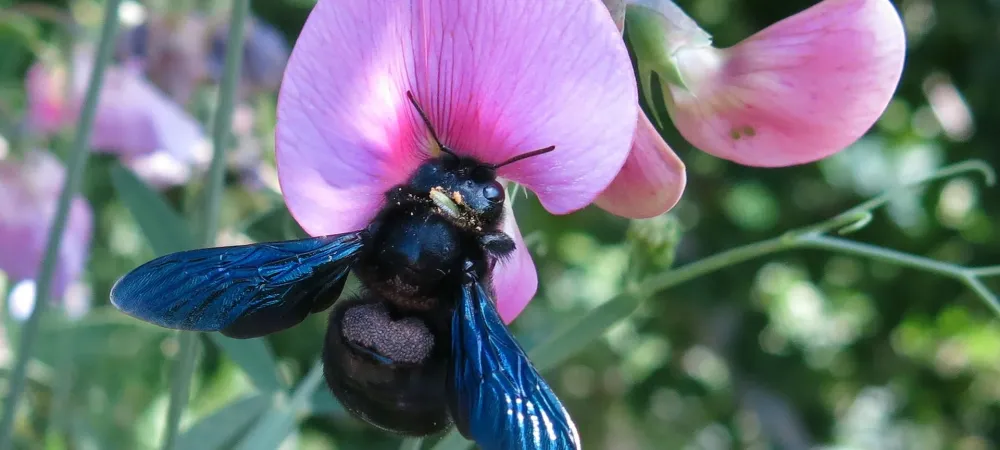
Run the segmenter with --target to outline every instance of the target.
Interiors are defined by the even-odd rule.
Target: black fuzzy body
[[[365,289],[353,298],[339,300],[331,310],[323,355],[326,381],[339,401],[356,416],[380,428],[403,434],[421,436],[441,431],[450,424],[446,396],[446,380],[450,357],[451,321],[464,273],[470,270],[488,283],[490,269],[495,261],[510,254],[514,248],[513,240],[500,231],[504,208],[503,188],[496,180],[495,170],[475,160],[447,154],[424,162],[407,182],[388,191],[382,208],[366,229],[363,248],[353,269]],[[457,204],[458,210],[445,210],[431,198],[432,189]]]

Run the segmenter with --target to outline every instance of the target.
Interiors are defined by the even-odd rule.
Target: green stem
[[[971,269],[961,266],[943,262],[928,258],[909,254],[876,246],[843,239],[815,234],[807,234],[799,237],[796,246],[814,248],[869,258],[875,260],[932,273],[957,280],[963,283],[984,300],[990,308],[1000,315],[1000,302],[977,277],[976,269]]]
[[[231,121],[243,50],[243,33],[245,20],[249,9],[249,0],[235,0],[232,6],[228,33],[229,44],[225,59],[224,73],[219,92],[218,104],[213,120],[213,154],[206,184],[201,241],[207,247],[213,246],[219,226],[219,215],[224,189],[225,157],[231,125]],[[195,367],[198,338],[198,334],[191,332],[181,332],[179,337],[180,345],[180,353],[172,382],[170,401],[168,409],[166,434],[162,449],[171,450],[177,437],[181,415],[188,400],[191,380]]]
[[[636,293],[642,297],[646,297],[657,292],[736,264],[758,258],[758,257],[782,251],[795,247],[798,243],[794,235],[785,235],[746,245],[722,252],[647,279],[636,288]]]
[[[962,267],[928,258],[840,238],[811,234],[807,234],[796,238],[797,246],[809,247],[860,256],[905,267],[914,268],[944,276],[959,279],[965,277],[965,271]]]
[[[107,0],[97,53],[86,91],[79,123],[72,144],[66,179],[59,197],[55,213],[48,236],[45,254],[36,285],[37,292],[34,310],[23,327],[9,384],[8,395],[3,407],[3,416],[0,420],[0,450],[12,449],[13,430],[19,402],[25,387],[27,366],[34,352],[42,317],[47,311],[61,243],[67,224],[71,203],[81,186],[85,168],[90,155],[89,142],[105,71],[111,60],[118,24],[117,13],[120,0]]]
[[[53,388],[52,413],[46,436],[50,435],[63,436],[68,432],[71,413],[71,400],[75,374],[74,344],[77,330],[76,324],[71,322],[67,321],[65,330],[56,337],[59,341],[58,353],[55,365],[55,374],[56,380]]]
[[[190,394],[190,385],[193,373],[196,365],[198,344],[198,334],[194,332],[179,332],[178,337],[179,352],[172,376],[164,441],[161,448],[165,450],[172,450],[178,434],[180,421]]]
[[[985,267],[969,269],[969,272],[975,276],[979,277],[983,277],[1000,276],[1000,266],[988,266],[990,267]]]
[[[209,168],[203,229],[203,242],[207,245],[213,245],[219,222],[219,212],[224,190],[224,179],[226,163],[225,154],[229,142],[232,118],[239,81],[240,68],[242,63],[244,26],[249,7],[249,0],[235,0],[232,7],[227,39],[229,43],[225,59],[223,76],[221,82],[216,113],[213,119],[212,141],[213,145],[213,157]]]

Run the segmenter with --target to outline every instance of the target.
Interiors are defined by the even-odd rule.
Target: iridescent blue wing
[[[449,402],[453,418],[460,432],[486,450],[569,450],[580,449],[579,437],[574,424],[565,409],[501,320],[490,294],[479,281],[473,279],[463,283],[452,322],[452,366],[448,379]]]
[[[111,301],[118,309],[136,318],[167,328],[197,331],[220,331],[227,336],[245,338],[261,336],[288,328],[301,322],[311,313],[321,311],[331,305],[340,294],[349,271],[362,245],[362,231],[343,234],[288,241],[202,249],[180,252],[157,258],[131,271],[118,280],[111,291]]]

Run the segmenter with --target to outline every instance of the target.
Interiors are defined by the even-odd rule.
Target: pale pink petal
[[[132,67],[112,66],[106,72],[90,142],[94,150],[112,153],[128,157],[166,151],[181,159],[191,159],[198,144],[204,141],[204,134],[199,123],[181,107],[160,91]],[[75,56],[70,97],[66,96],[66,73],[63,68],[47,66],[43,63],[38,63],[30,69],[26,84],[28,96],[28,123],[33,131],[43,134],[55,133],[76,123],[93,63],[93,54],[88,48],[80,48]]]
[[[195,119],[140,75],[128,69],[115,68],[107,71],[90,144],[97,149],[124,155],[145,154],[163,150],[175,155],[190,156],[193,160],[194,149],[205,139],[201,127]]]
[[[719,50],[708,46],[680,48],[674,54],[674,63],[686,86],[670,85],[667,103],[671,117],[680,132],[692,145],[717,156],[750,166],[784,166],[812,162],[842,150],[863,135],[881,115],[891,99],[901,75],[905,53],[905,35],[899,15],[889,0],[826,0],[802,12],[777,23],[730,48]]]
[[[26,121],[30,130],[41,135],[47,135],[55,133],[68,126],[72,123],[78,104],[69,104],[64,91],[67,75],[65,70],[47,67],[40,63],[36,63],[28,70],[25,80],[25,88],[27,99],[27,108]]]
[[[506,258],[497,262],[492,274],[492,282],[496,295],[499,312],[505,323],[510,323],[519,315],[536,293],[538,282],[537,272],[532,259],[517,225],[512,212],[508,206],[503,226],[503,231],[515,240],[515,253]]]
[[[609,187],[596,199],[595,204],[606,211],[619,216],[631,218],[651,218],[669,211],[679,200],[686,186],[686,174],[684,164],[663,139],[645,114],[641,114],[631,152],[623,167]]]
[[[65,171],[60,162],[50,154],[41,152],[29,152],[22,161],[0,160],[0,270],[6,273],[13,281],[32,280],[37,278],[62,184],[65,178]],[[82,196],[77,196],[72,203],[53,281],[52,298],[60,298],[68,286],[81,275],[86,261],[92,233],[93,218],[90,206]]]
[[[348,1],[320,0],[308,19],[290,58],[279,98],[277,133],[277,159],[282,188],[289,208],[301,225],[312,234],[344,232],[361,228],[375,212],[386,189],[405,180],[428,152],[428,134],[404,94],[411,90],[428,113],[442,141],[457,152],[494,163],[531,150],[554,145],[556,151],[508,166],[499,173],[534,190],[545,208],[554,213],[566,213],[586,206],[609,184],[626,159],[637,119],[637,96],[631,66],[621,38],[602,3],[596,0],[565,2],[502,0],[488,2],[400,1]]]

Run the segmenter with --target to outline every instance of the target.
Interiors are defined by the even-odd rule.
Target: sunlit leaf
[[[179,449],[199,449],[210,450],[227,448],[252,425],[254,421],[270,408],[273,396],[269,394],[262,393],[246,397],[235,401],[219,409],[191,426],[177,438],[174,448]]]
[[[259,420],[252,429],[240,442],[236,449],[241,450],[275,450],[291,433],[295,427],[299,416],[308,412],[310,400],[322,383],[323,377],[322,362],[317,362],[296,388],[288,402],[277,406]]]
[[[208,333],[209,338],[243,369],[256,387],[263,392],[273,392],[284,390],[286,386],[279,377],[276,369],[277,363],[268,344],[263,338],[247,339],[233,339],[218,333]]]
[[[156,254],[163,255],[193,248],[194,238],[187,223],[160,195],[130,171],[122,166],[116,165],[111,171],[111,179],[119,197],[131,213]]]

